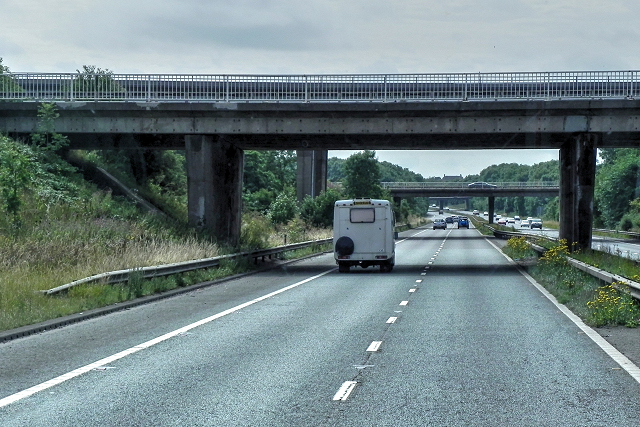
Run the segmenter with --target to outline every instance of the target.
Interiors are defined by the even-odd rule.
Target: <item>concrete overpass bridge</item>
[[[316,194],[326,187],[326,150],[376,149],[439,150],[550,148],[559,149],[560,165],[561,237],[582,247],[590,247],[596,150],[605,147],[638,147],[640,140],[640,71],[609,71],[599,72],[348,75],[253,76],[241,75],[104,75],[17,73],[0,76],[0,130],[11,135],[24,135],[36,130],[38,102],[56,102],[61,116],[55,123],[55,131],[68,136],[74,149],[186,149],[189,183],[189,222],[210,228],[220,239],[235,245],[239,238],[243,157],[243,150],[297,149],[300,185],[305,193]]]

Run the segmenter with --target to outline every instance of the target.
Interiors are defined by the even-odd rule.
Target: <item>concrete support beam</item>
[[[214,135],[186,135],[185,139],[188,183],[188,220],[190,224],[210,231],[220,242],[236,248],[239,244],[241,220],[243,164],[243,151]]]
[[[307,194],[313,197],[317,197],[320,193],[326,190],[328,154],[328,150],[297,150],[297,165],[296,188],[297,200],[302,201]]]
[[[597,136],[593,134],[579,134],[570,142],[563,144],[560,150],[560,230],[559,237],[567,241],[570,250],[586,249],[591,247],[593,220],[593,205],[595,178],[596,156]]]
[[[489,219],[488,217],[489,224],[493,224],[494,223],[495,203],[495,198],[494,196],[490,196],[489,198],[488,196],[488,213]]]

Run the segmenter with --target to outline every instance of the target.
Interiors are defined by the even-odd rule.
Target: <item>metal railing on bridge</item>
[[[0,100],[45,101],[174,102],[360,102],[510,100],[549,100],[572,99],[634,98],[640,96],[640,71],[586,71],[582,72],[516,72],[492,73],[400,74],[326,75],[204,75],[136,74],[38,73],[0,73]]]
[[[392,190],[397,189],[458,189],[479,188],[487,189],[491,188],[500,189],[548,189],[559,188],[559,181],[538,181],[536,182],[500,182],[480,183],[481,185],[473,186],[473,183],[465,182],[382,182],[381,186],[386,189]]]

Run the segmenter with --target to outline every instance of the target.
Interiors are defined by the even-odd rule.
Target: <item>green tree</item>
[[[341,199],[342,195],[338,190],[329,188],[318,196],[314,198],[307,195],[302,202],[300,209],[300,216],[306,223],[320,227],[331,227],[333,222],[333,214],[335,202]]]
[[[68,138],[55,132],[55,122],[59,117],[56,105],[51,103],[43,103],[39,106],[37,115],[38,119],[36,132],[31,135],[31,139],[35,145],[40,147],[45,151],[57,152],[68,147]]]
[[[22,203],[22,194],[28,187],[32,180],[31,163],[33,156],[29,148],[4,136],[0,135],[0,196],[2,197],[4,210],[11,219],[12,223],[15,228],[19,228],[21,224],[20,214],[20,210]]]
[[[365,150],[361,152],[355,153],[348,158],[344,165],[345,178],[344,183],[344,190],[347,197],[352,198],[362,197],[375,198],[379,198],[383,197],[383,192],[380,183],[380,170],[378,161],[375,155],[375,151]]]
[[[271,151],[259,151],[247,150],[244,155],[243,198],[245,210],[264,212],[275,199],[276,195],[288,188],[295,187],[296,181],[297,155],[293,150]]]
[[[344,164],[347,159],[341,159],[336,157],[328,158],[327,167],[327,177],[328,181],[336,183],[344,181]]]
[[[22,93],[23,91],[22,87],[18,84],[15,81],[11,74],[10,70],[8,66],[3,65],[3,60],[0,56],[0,98],[12,98],[12,95],[18,93]]]
[[[640,179],[640,153],[636,150],[620,151],[611,156],[609,161],[606,162],[599,167],[596,174],[595,199],[601,216],[601,220],[608,228],[615,228],[623,216],[629,209],[629,203],[633,200],[638,197],[638,183]]]
[[[115,94],[124,94],[126,91],[122,85],[115,80],[113,71],[99,68],[94,65],[83,65],[82,71],[76,70],[78,74],[74,78],[72,84],[72,88],[75,98],[99,98],[108,97]]]

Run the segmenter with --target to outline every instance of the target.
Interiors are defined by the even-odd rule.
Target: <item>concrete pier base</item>
[[[493,224],[494,223],[495,205],[495,197],[491,195],[488,199],[488,220],[489,224]]]
[[[297,150],[297,165],[296,188],[297,200],[302,201],[307,194],[313,197],[317,197],[320,193],[326,190],[328,153],[328,150]]]
[[[235,146],[214,135],[185,135],[188,185],[188,218],[189,224],[208,230],[217,238],[219,243],[235,247],[239,244],[241,220],[243,164],[243,151]]]
[[[591,134],[578,134],[573,140],[563,144],[560,150],[560,238],[566,240],[570,250],[586,249],[591,247],[593,220],[593,205],[595,178],[597,135]]]

